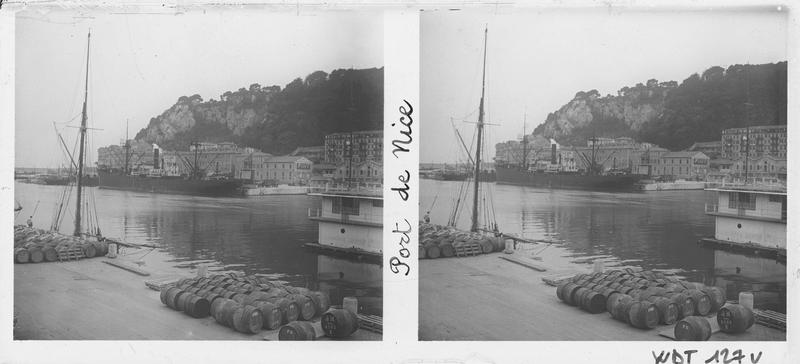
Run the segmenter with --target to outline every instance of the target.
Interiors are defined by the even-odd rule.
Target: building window
[[[332,213],[336,214],[340,213],[344,215],[359,215],[359,202],[357,199],[342,197],[337,197],[333,199]]]
[[[383,200],[373,200],[372,202],[372,206],[375,207],[383,207]]]
[[[742,192],[730,192],[729,195],[729,208],[736,209],[755,210],[756,197],[755,194],[748,193]]]

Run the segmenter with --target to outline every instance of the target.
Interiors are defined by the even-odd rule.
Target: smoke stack
[[[557,164],[557,144],[553,143],[552,145],[551,143],[551,164]]]
[[[153,168],[155,169],[159,169],[160,161],[159,148],[158,146],[154,144],[153,155]]]

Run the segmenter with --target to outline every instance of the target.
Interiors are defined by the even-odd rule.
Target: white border
[[[800,274],[797,258],[800,248],[792,237],[800,236],[797,225],[789,224],[787,234],[794,247],[790,248],[787,266],[787,314],[790,320],[787,342],[716,342],[694,343],[661,342],[417,342],[417,293],[416,234],[412,234],[412,274],[400,280],[384,264],[384,341],[375,343],[331,342],[299,343],[256,342],[116,341],[11,341],[13,267],[10,248],[12,217],[14,141],[14,9],[20,9],[20,2],[4,1],[0,16],[0,162],[0,190],[0,255],[0,282],[0,363],[41,362],[83,363],[90,362],[190,362],[199,363],[228,361],[291,362],[393,363],[476,362],[516,363],[543,362],[579,363],[583,362],[652,363],[651,350],[692,349],[701,350],[693,358],[693,363],[702,363],[714,349],[726,348],[765,352],[760,363],[800,363],[797,345],[788,344],[798,340],[798,281]],[[590,0],[506,1],[417,1],[410,3],[388,0],[357,1],[345,0],[331,2],[313,1],[243,1],[228,5],[224,2],[196,1],[172,1],[167,8],[216,6],[237,6],[260,10],[296,8],[327,9],[361,7],[386,9],[385,38],[385,171],[386,190],[396,181],[397,170],[404,167],[412,173],[412,198],[399,206],[389,193],[385,197],[385,263],[397,248],[396,234],[390,232],[397,216],[417,218],[417,165],[409,165],[408,158],[393,163],[389,146],[396,129],[389,129],[388,124],[397,117],[398,97],[415,99],[414,143],[418,143],[420,120],[418,67],[420,30],[410,24],[418,24],[416,10],[474,7],[490,9],[524,7],[593,7],[650,9],[665,6],[663,1],[594,1]],[[782,1],[789,12],[789,101],[788,120],[795,120],[800,114],[798,107],[798,35],[800,31],[796,4]],[[782,3],[747,0],[721,0],[703,1],[680,0],[670,2],[668,6],[699,10],[728,6],[762,6]],[[789,160],[798,158],[798,130],[791,121],[789,128]],[[29,6],[76,7],[76,1],[28,1]],[[789,164],[789,191],[795,191],[800,173],[797,168]],[[98,7],[111,3],[125,5],[133,1],[95,1],[84,2],[79,6]],[[789,198],[789,220],[800,215],[800,202]],[[137,7],[161,8],[161,2],[147,2]]]

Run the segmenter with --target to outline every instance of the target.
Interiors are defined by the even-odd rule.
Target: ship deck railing
[[[780,217],[775,216],[777,211],[773,209],[758,208],[754,209],[745,209],[741,208],[737,209],[727,209],[723,208],[721,211],[718,204],[705,203],[705,213],[709,215],[725,217],[735,217],[753,220],[772,222],[778,222],[787,223],[787,214],[786,210],[778,211],[781,213]]]

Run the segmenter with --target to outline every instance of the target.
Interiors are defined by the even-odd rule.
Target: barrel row
[[[16,264],[50,262],[68,259],[89,258],[106,255],[108,251],[108,244],[104,241],[90,240],[49,231],[21,226],[15,226],[14,261]]]
[[[571,279],[563,281],[556,289],[556,294],[559,299],[568,304],[579,307],[585,311],[592,313],[608,312],[613,318],[641,329],[649,329],[661,324],[670,325],[683,318],[695,315],[706,315],[714,308],[721,307],[724,303],[724,291],[716,287],[707,287],[706,292],[694,288],[688,289],[682,285],[659,284],[648,286],[652,282],[640,280],[624,273],[613,272],[577,275]]]
[[[715,312],[725,304],[726,298],[725,290],[719,287],[706,286],[701,283],[684,281],[673,277],[667,277],[659,272],[651,272],[647,271],[637,272],[618,270],[589,274],[580,274],[573,277],[571,281],[579,285],[589,288],[610,288],[632,296],[638,300],[646,300],[651,296],[659,296],[673,299],[676,294],[682,293],[693,299],[697,314],[704,315]]]
[[[447,227],[439,225],[422,223],[420,226],[419,241],[419,257],[422,259],[429,259],[444,258],[458,256],[468,256],[498,252],[505,249],[505,239],[498,237],[488,236],[484,234],[461,231],[451,227]]]

